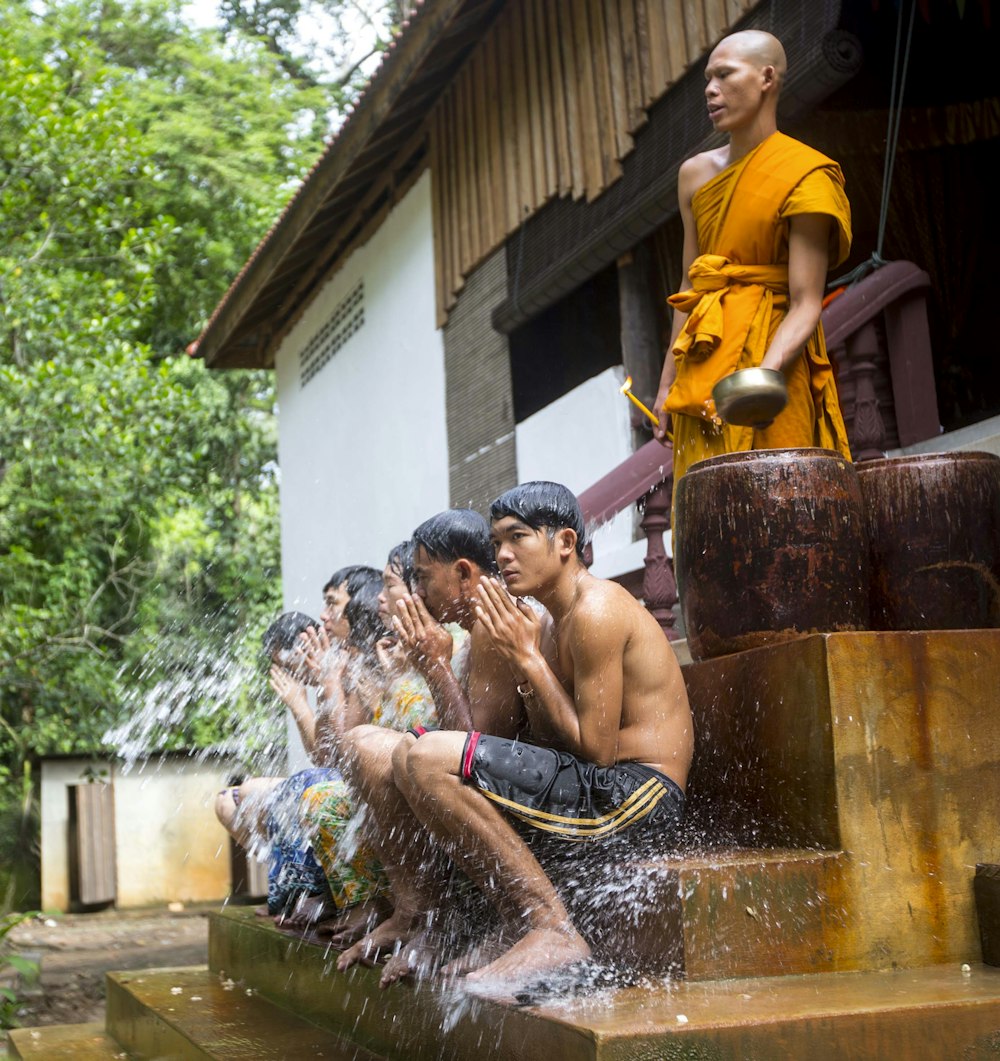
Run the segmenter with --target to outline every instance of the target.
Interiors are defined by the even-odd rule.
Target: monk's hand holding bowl
[[[782,371],[761,367],[737,369],[713,387],[712,396],[719,416],[728,423],[740,426],[751,426],[759,429],[768,426],[788,403],[788,390]]]
[[[500,655],[516,668],[540,653],[541,633],[541,619],[523,600],[513,597],[496,579],[483,576],[480,580],[476,614],[483,624]]]

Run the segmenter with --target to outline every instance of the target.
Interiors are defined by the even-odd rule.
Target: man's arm
[[[789,243],[789,308],[764,356],[761,367],[778,370],[788,367],[800,353],[820,321],[824,288],[829,265],[829,238],[831,218],[823,214],[794,215],[790,220]]]
[[[337,696],[329,698],[322,696],[318,699],[315,723],[315,754],[311,757],[316,764],[322,766],[334,764],[338,761],[341,739],[347,731],[371,721],[372,715],[370,701],[373,691],[360,684],[347,690],[342,684]]]
[[[398,614],[393,619],[393,626],[411,663],[426,681],[434,701],[441,727],[446,730],[467,731],[474,728],[470,698],[455,675],[451,665],[451,659],[454,652],[454,641],[450,633],[432,617],[420,597],[406,596],[398,602]]]
[[[501,655],[481,622],[477,622],[472,629],[469,661],[468,698],[471,714],[471,728],[498,737],[515,737],[520,729],[524,711],[521,697],[517,689],[517,679],[509,664]]]
[[[679,208],[683,225],[682,276],[689,283],[689,269],[698,253],[696,227],[691,200],[702,179],[702,166],[697,157],[686,161],[681,165],[678,175],[678,192]],[[672,352],[673,346],[687,318],[687,314],[673,309],[671,332],[665,355],[658,392],[653,405],[660,422],[653,430],[654,437],[662,443],[666,443],[666,434],[669,428],[669,415],[664,412],[664,405],[676,375],[675,359]]]
[[[313,730],[312,747],[305,745],[310,758],[318,765],[326,765],[335,761],[340,740],[346,731],[371,720],[371,712],[363,688],[360,693],[347,679],[348,655],[347,650],[330,642],[323,628],[311,628],[300,635],[305,651],[305,666],[319,686]]]
[[[281,701],[289,709],[297,726],[307,757],[312,761],[316,750],[315,725],[315,718],[309,703],[304,685],[291,676],[285,668],[277,664],[272,664],[269,683]]]
[[[541,622],[525,603],[512,599],[498,583],[484,580],[480,611],[484,625],[500,652],[523,678],[530,690],[521,687],[530,726],[551,738],[551,743],[585,760],[607,765],[615,761],[623,698],[622,669],[625,635],[621,614],[601,600],[579,603],[574,614],[570,646],[573,666],[572,681],[575,693],[569,694],[541,651]]]

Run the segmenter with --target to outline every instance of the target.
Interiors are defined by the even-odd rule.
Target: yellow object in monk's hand
[[[632,377],[628,375],[619,391],[634,403],[648,418],[654,425],[659,426],[659,421],[657,416],[631,392]],[[674,439],[669,430],[666,434],[667,439],[671,441]]]

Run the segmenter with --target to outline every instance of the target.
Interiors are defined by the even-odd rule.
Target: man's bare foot
[[[380,987],[384,989],[399,981],[415,976],[423,977],[431,974],[435,965],[439,959],[439,947],[433,942],[429,929],[418,933],[386,962],[380,981]]]
[[[291,911],[276,918],[276,923],[282,927],[300,928],[313,926],[334,916],[338,911],[332,900],[324,896],[311,896],[301,895],[296,900]]]
[[[382,922],[355,944],[341,954],[337,962],[337,970],[344,971],[359,962],[373,965],[379,953],[393,950],[397,945],[406,943],[419,931],[422,921],[400,915],[395,911],[392,916]]]
[[[329,939],[330,944],[336,949],[342,949],[356,942],[372,930],[375,925],[391,916],[392,907],[382,899],[376,899],[363,902],[351,907],[341,916],[317,926],[317,933]]]
[[[271,914],[266,904],[263,904],[254,908],[254,915],[260,918],[269,918],[275,916]]]
[[[461,977],[481,968],[498,958],[507,948],[508,936],[503,930],[499,930],[495,933],[486,937],[443,967],[441,972],[444,977]]]
[[[522,980],[563,967],[588,958],[591,952],[589,945],[575,930],[563,931],[552,929],[532,929],[500,957],[466,976],[467,982],[478,982]]]

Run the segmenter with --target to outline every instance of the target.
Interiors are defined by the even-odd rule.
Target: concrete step
[[[31,1061],[114,1061],[129,1061],[136,1056],[126,1051],[106,1033],[102,1022],[91,1022],[71,1025],[54,1025],[37,1028],[27,1028],[12,1030],[7,1033],[7,1045],[10,1057]]]
[[[873,1061],[950,1061],[954,1058],[985,1061],[1000,1052],[1000,969],[974,964],[965,972],[957,965],[890,972],[819,973],[695,982],[668,979],[650,980],[645,986],[616,989],[564,988],[562,997],[538,995],[523,1004],[473,995],[458,984],[429,981],[379,990],[377,970],[356,967],[343,975],[334,969],[335,953],[271,930],[258,920],[227,916],[213,921],[210,937],[210,963],[224,963],[227,975],[253,984],[255,990],[389,1058],[411,1061],[548,1061],[624,1061],[637,1058],[743,1061],[748,1058]]]
[[[619,866],[613,871],[618,883],[589,878],[586,908],[571,902],[575,922],[591,942],[599,959],[619,963],[646,973],[683,975],[688,981],[842,970],[830,934],[841,918],[840,884],[847,859],[841,852],[794,849],[739,849],[683,853]]]
[[[107,1032],[130,1053],[123,1055],[159,1061],[299,1061],[318,1058],[327,1061],[377,1061],[379,1057],[327,1028],[322,1028],[260,997],[253,989],[224,980],[204,967],[107,974]]]
[[[681,975],[690,980],[839,970],[837,955],[827,936],[837,923],[841,907],[830,900],[837,895],[845,857],[837,852],[791,849],[695,852],[615,865],[604,879],[592,872],[579,896],[566,896],[576,924],[592,944],[597,959],[651,975]],[[266,933],[273,944],[270,960],[299,944],[247,910],[230,909],[210,922],[210,964],[252,982],[256,961],[245,967],[242,944],[230,949],[222,937],[237,924]],[[256,944],[249,944],[249,953],[256,954]]]

